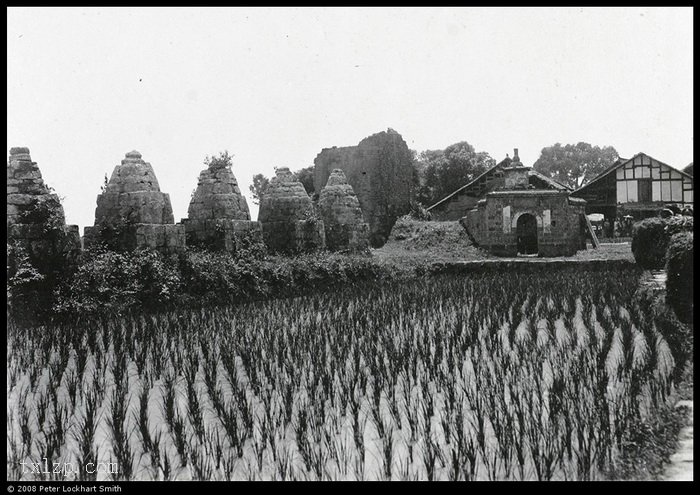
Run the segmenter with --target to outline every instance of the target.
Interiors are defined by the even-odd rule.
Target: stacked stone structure
[[[102,193],[98,195],[94,227],[85,227],[84,241],[86,248],[101,240],[110,242],[115,249],[128,251],[140,248],[149,248],[168,254],[179,252],[185,248],[185,226],[175,225],[169,195],[160,191],[159,185],[151,165],[143,161],[141,155],[137,150],[126,154],[120,165],[116,166],[109,181]]]
[[[318,208],[324,224],[327,249],[331,251],[363,251],[369,247],[369,225],[365,223],[358,199],[351,185],[347,183],[346,177],[341,169],[334,169],[329,177],[326,185],[321,191],[318,203]]]
[[[519,254],[536,254],[543,257],[569,256],[586,247],[585,201],[571,196],[571,192],[563,187],[558,189],[537,189],[529,182],[528,167],[518,166],[503,168],[505,186],[487,193],[460,221],[474,244],[501,256],[515,256]]]
[[[235,252],[247,236],[252,242],[262,242],[262,230],[259,222],[251,221],[249,209],[245,198],[242,194],[229,164],[221,160],[212,159],[208,167],[200,173],[197,186],[188,208],[188,218],[181,221],[186,227],[187,245],[200,245],[212,249],[220,249],[230,252]]]
[[[323,221],[317,218],[311,199],[306,192],[303,185],[293,175],[287,167],[277,169],[276,176],[271,179],[269,187],[261,199],[258,218],[262,227],[263,237],[266,245],[272,252],[307,252],[325,248],[325,235]]]
[[[392,129],[364,138],[357,146],[325,148],[317,156],[314,161],[314,184],[316,191],[320,191],[327,181],[332,171],[337,168],[342,169],[356,194],[365,219],[370,229],[370,241],[373,247],[379,247],[385,243],[397,218],[409,212],[414,192],[412,182],[413,175],[412,156],[408,146],[399,133]]]
[[[38,259],[49,259],[56,255],[74,258],[80,251],[81,247],[78,225],[65,225],[65,216],[63,208],[57,195],[46,186],[36,162],[32,161],[29,149],[25,147],[13,147],[10,151],[7,167],[7,236],[8,244],[12,243],[26,250],[31,257]]]

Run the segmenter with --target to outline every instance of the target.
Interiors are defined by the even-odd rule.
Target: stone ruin
[[[543,188],[549,183],[542,183],[538,189],[530,181],[531,169],[522,165],[517,159],[517,149],[510,167],[502,168],[504,175],[504,185],[487,193],[460,219],[460,223],[467,233],[473,244],[500,256],[535,255],[544,257],[569,256],[586,247],[585,234],[585,200],[571,196],[570,191],[564,187],[557,189]]]
[[[169,195],[160,191],[159,185],[151,165],[143,161],[141,155],[137,150],[126,154],[120,165],[116,166],[102,193],[97,196],[97,204],[94,227],[85,227],[84,242],[86,248],[102,241],[111,244],[112,248],[123,251],[129,251],[141,248],[150,248],[165,254],[177,253],[185,249],[185,226],[175,225]]]
[[[369,226],[364,221],[359,202],[352,186],[348,184],[344,172],[340,169],[334,169],[329,177],[326,185],[321,191],[318,202],[318,208],[324,224],[326,243],[327,248],[331,251],[362,251],[369,248]]]
[[[317,219],[311,199],[306,192],[303,185],[295,177],[287,167],[277,169],[276,174],[270,181],[269,187],[261,199],[258,218],[261,225],[265,243],[272,252],[307,252],[325,248],[325,236],[323,220]]]
[[[81,246],[78,225],[65,225],[65,214],[57,194],[53,193],[45,184],[36,162],[32,162],[29,149],[25,147],[13,147],[10,151],[7,167],[7,236],[8,244],[12,243],[26,250],[31,257],[42,259],[48,259],[55,255],[64,256],[69,260],[74,260],[80,252]]]
[[[231,166],[222,160],[212,159],[208,167],[200,173],[197,186],[188,208],[188,218],[182,220],[186,230],[187,244],[192,246],[196,245],[233,252],[243,243],[246,236],[251,236],[253,241],[262,242],[262,230],[259,222],[252,221],[247,203],[238,186],[237,181],[231,170]]]
[[[325,148],[317,156],[314,161],[314,185],[317,192],[327,183],[332,170],[337,168],[343,170],[349,183],[357,195],[364,217],[370,227],[370,241],[373,247],[380,247],[385,243],[397,218],[409,212],[413,193],[413,176],[412,155],[406,143],[398,132],[389,129],[363,139],[357,146]]]

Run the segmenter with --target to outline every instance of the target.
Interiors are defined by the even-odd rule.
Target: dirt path
[[[675,407],[684,407],[688,409],[689,418],[689,424],[682,429],[679,435],[679,449],[670,457],[670,463],[667,467],[663,477],[664,480],[673,481],[693,481],[693,400],[689,401],[680,401]]]

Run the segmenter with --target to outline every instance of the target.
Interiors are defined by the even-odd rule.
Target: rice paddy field
[[[87,319],[56,327],[23,328],[8,322],[7,429],[8,479],[263,480],[501,480],[596,480],[621,457],[624,430],[665,403],[672,388],[673,356],[649,309],[634,302],[640,272],[626,269],[612,273],[571,269],[548,273],[450,275],[348,291],[252,303],[218,309]]]

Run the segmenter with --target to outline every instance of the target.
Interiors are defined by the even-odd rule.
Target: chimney
[[[514,155],[513,160],[515,161],[519,161],[518,150],[518,148],[514,148]]]

